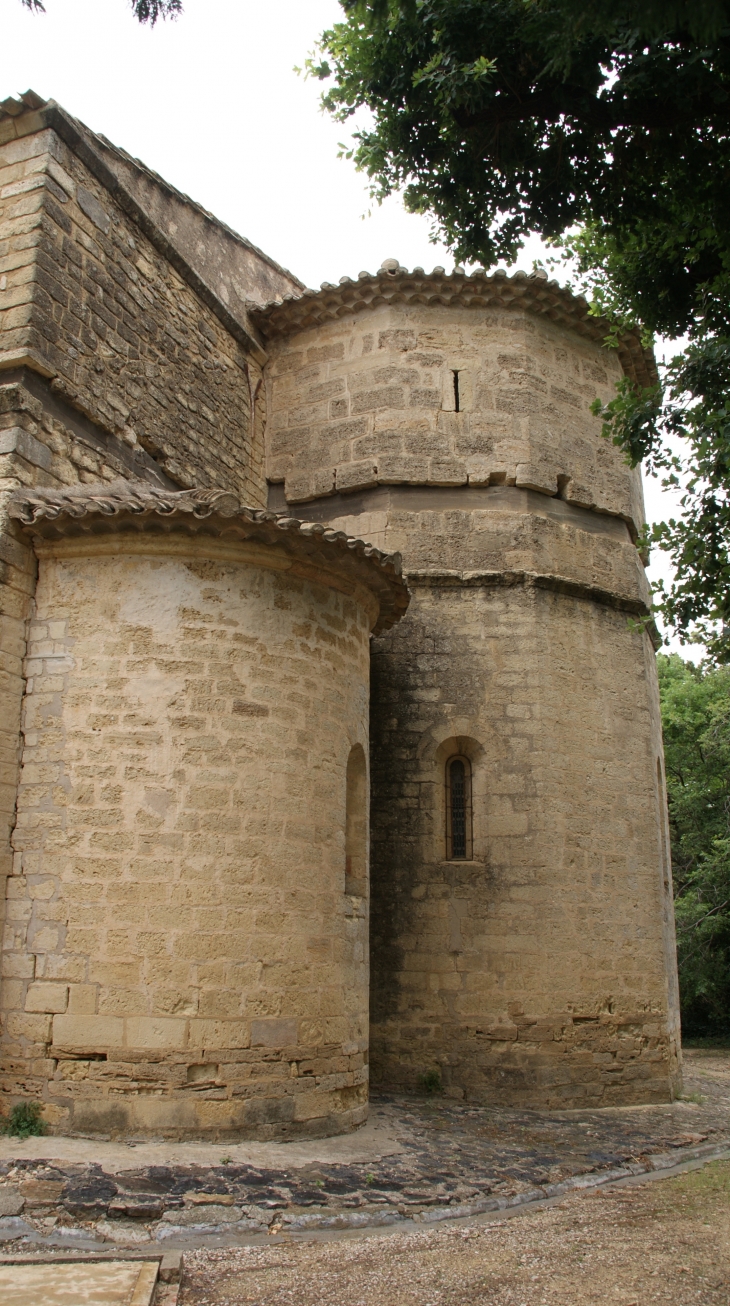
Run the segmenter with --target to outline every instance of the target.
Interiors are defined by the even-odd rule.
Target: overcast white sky
[[[342,16],[337,0],[184,0],[184,15],[150,29],[138,25],[125,0],[46,0],[46,14],[32,14],[17,0],[0,0],[2,55],[0,98],[29,89],[60,102],[68,111],[134,155],[251,240],[310,285],[377,268],[386,257],[397,257],[404,266],[454,266],[444,247],[430,243],[428,220],[406,213],[397,197],[371,212],[366,181],[347,160],[337,158],[339,142],[347,139],[347,129],[322,114],[318,102],[321,86],[296,74],[321,31]],[[648,516],[666,516],[667,504],[655,481],[645,484]],[[540,244],[532,241],[517,263],[529,271]]]
[[[31,14],[16,0],[0,0],[5,94],[31,87],[44,97],[52,97],[94,129],[127,149],[312,285],[377,267],[390,255],[409,265],[454,264],[443,248],[429,245],[427,221],[405,213],[397,200],[363,220],[369,207],[366,180],[336,154],[346,131],[320,112],[320,84],[296,75],[321,30],[342,16],[337,0],[186,0],[184,15],[150,29],[137,24],[125,0],[46,0],[46,14]]]

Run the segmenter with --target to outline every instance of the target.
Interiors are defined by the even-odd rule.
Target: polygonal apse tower
[[[378,274],[286,298],[255,315],[270,354],[267,375],[269,505],[333,525],[402,555],[412,602],[404,621],[372,645],[371,1066],[374,1082],[410,1087],[434,1071],[453,1096],[511,1104],[568,1105],[668,1100],[678,1077],[678,1008],[659,705],[647,582],[636,542],[643,520],[641,483],[589,411],[596,394],[608,401],[622,372],[645,384],[655,377],[653,359],[630,334],[613,350],[603,345],[607,325],[545,275],[411,273],[388,259]]]

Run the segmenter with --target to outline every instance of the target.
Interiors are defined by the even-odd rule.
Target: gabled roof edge
[[[199,213],[209,222],[254,253],[277,272],[285,276],[304,291],[306,285],[294,274],[240,233],[236,231],[197,201],[175,187],[143,162],[112,142],[101,133],[92,132],[85,124],[78,123],[92,137],[101,142],[108,150],[117,155],[168,193]]]
[[[46,103],[43,113],[45,121],[72,150],[152,243],[218,318],[229,333],[261,364],[265,363],[267,356],[260,343],[229,310],[184,258],[123,185],[108,165],[94,149],[82,126],[55,101],[51,100]]]

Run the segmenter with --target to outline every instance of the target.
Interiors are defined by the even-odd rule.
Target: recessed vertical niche
[[[348,758],[346,776],[345,870],[345,891],[348,895],[365,897],[367,893],[367,785],[365,753],[361,745],[356,744],[351,750]]]

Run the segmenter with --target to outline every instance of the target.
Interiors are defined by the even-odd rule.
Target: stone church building
[[[366,1119],[369,1083],[409,1090],[437,1083],[455,1100],[550,1108],[669,1101],[680,1083],[679,1028],[666,801],[649,592],[636,542],[643,522],[641,478],[602,435],[590,402],[611,397],[616,379],[655,380],[654,360],[633,333],[605,348],[606,324],[545,274],[406,270],[395,260],[314,290],[55,103],[30,93],[0,104],[0,375],[3,892],[1,1110],[33,1097],[54,1131],[87,1135],[280,1139],[345,1131]]]

